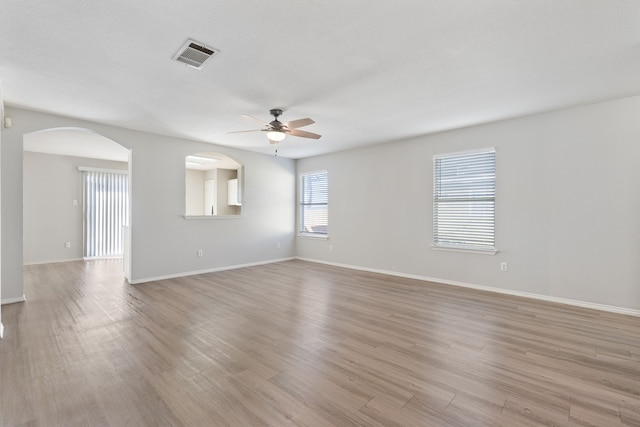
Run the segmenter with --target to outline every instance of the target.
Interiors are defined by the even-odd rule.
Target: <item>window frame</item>
[[[297,228],[298,236],[303,237],[308,237],[324,239],[328,239],[329,197],[329,187],[328,170],[319,170],[317,171],[300,172],[298,176],[298,223]],[[304,203],[304,198],[305,186],[304,181],[306,177],[315,176],[319,175],[325,175],[326,183],[326,202],[312,203]],[[325,206],[326,212],[326,217],[325,232],[320,232],[308,231],[303,229],[305,223],[304,216],[305,218],[304,211],[306,206]]]
[[[438,154],[433,156],[433,224],[432,248],[438,250],[445,250],[493,255],[497,253],[496,240],[496,151],[494,147],[481,149]],[[442,160],[447,159],[457,163],[464,157],[469,157],[474,155],[483,156],[492,155],[492,164],[488,171],[492,173],[492,184],[487,188],[482,186],[482,191],[489,191],[489,193],[474,196],[470,195],[447,199],[441,195],[442,181]],[[490,239],[483,242],[478,238],[471,235],[481,231],[479,225],[461,231],[459,242],[453,242],[449,239],[439,239],[440,235],[444,234],[438,226],[443,223],[443,216],[448,217],[438,208],[449,203],[461,203],[468,203],[467,208],[472,207],[479,208],[479,213],[475,215],[469,214],[474,219],[479,221],[486,220],[490,216]],[[471,159],[469,163],[463,163],[462,166],[478,165],[483,160]],[[490,202],[490,210],[487,211],[486,202]],[[457,210],[456,214],[467,215]],[[471,188],[465,188],[469,193]],[[447,219],[452,220],[451,215]],[[464,231],[470,232],[465,235]],[[476,241],[482,243],[472,243]]]

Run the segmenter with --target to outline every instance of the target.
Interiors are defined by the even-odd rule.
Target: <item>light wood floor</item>
[[[124,282],[119,261],[92,261],[25,267],[27,303],[2,306],[6,337],[0,341],[0,426],[421,426],[640,425],[640,319],[536,301],[295,261],[131,286]]]

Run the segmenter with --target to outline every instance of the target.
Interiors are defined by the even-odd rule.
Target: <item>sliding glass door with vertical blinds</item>
[[[123,227],[128,225],[129,212],[128,179],[127,172],[90,170],[83,170],[84,190],[84,258],[117,257],[123,255],[124,241],[124,234]]]

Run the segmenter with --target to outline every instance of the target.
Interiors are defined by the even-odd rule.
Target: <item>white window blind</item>
[[[322,171],[320,172],[306,173],[300,175],[300,216],[299,220],[300,226],[300,233],[306,234],[327,235],[328,225],[328,171]]]
[[[84,237],[85,243],[84,256],[88,258],[99,257],[114,257],[123,255],[123,244],[124,240],[123,227],[128,225],[129,210],[128,195],[128,176],[124,173],[117,173],[83,170],[84,182]]]
[[[434,246],[466,249],[489,250],[495,250],[495,149],[480,152],[442,155],[434,157],[434,206],[433,229]]]

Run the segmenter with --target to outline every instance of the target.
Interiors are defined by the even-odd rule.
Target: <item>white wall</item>
[[[1,155],[2,197],[2,267],[3,299],[23,295],[22,267],[23,263],[22,160],[22,136],[26,133],[58,127],[78,127],[92,130],[132,150],[130,170],[132,201],[132,254],[131,277],[134,282],[144,281],[152,278],[245,264],[265,262],[294,256],[295,188],[295,164],[293,160],[259,154],[216,145],[145,133],[58,116],[9,107],[6,115],[13,117],[13,127],[3,134]],[[193,152],[215,151],[229,156],[245,166],[245,202],[242,215],[235,218],[218,218],[190,220],[184,218],[185,191],[184,157]],[[204,257],[196,257],[197,249],[203,249]]]
[[[83,258],[83,194],[82,173],[77,169],[82,166],[109,169],[127,169],[127,163],[30,152],[24,152],[23,163],[23,194],[24,264],[55,262]],[[65,242],[71,242],[71,248],[65,248]],[[77,206],[72,204],[73,199],[77,201]]]
[[[1,238],[0,251],[2,255],[0,262],[0,281],[2,285],[2,303],[18,301],[23,298],[22,273],[23,254],[22,245],[22,146],[21,139],[19,144],[13,142],[16,125],[9,129],[3,128],[2,141],[0,148],[0,228]],[[5,107],[5,116],[12,117],[10,109]]]
[[[640,96],[473,127],[360,149],[298,160],[297,171],[304,172],[327,169],[329,173],[329,240],[297,238],[297,255],[302,258],[488,287],[638,310],[640,306],[640,174]],[[499,253],[494,256],[432,250],[432,157],[437,154],[495,146],[497,162],[496,242]],[[509,272],[499,272],[499,263],[508,262]]]
[[[205,215],[204,209],[205,199],[204,195],[205,191],[205,171],[189,169],[186,169],[186,202],[185,215]]]

